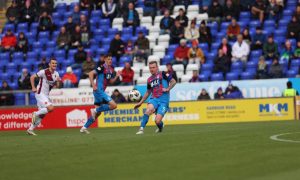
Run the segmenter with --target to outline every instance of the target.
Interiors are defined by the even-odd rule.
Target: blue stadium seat
[[[168,54],[167,55],[166,54],[162,60],[162,64],[165,65],[168,63],[172,63],[171,62],[173,59],[173,54],[172,56]]]
[[[249,26],[250,24],[250,28],[257,28],[255,27],[260,26],[260,21],[258,20],[254,20],[250,21],[250,22]]]
[[[7,25],[6,23],[3,29],[3,32],[5,32],[9,29],[14,32],[15,32],[15,26],[16,25],[12,24],[7,23]]]
[[[213,73],[211,76],[211,81],[223,81],[224,79],[223,74],[221,73]]]
[[[212,71],[213,67],[213,64],[205,63],[206,64],[202,64],[201,67],[201,72],[204,71]]]
[[[245,12],[240,12],[240,17],[239,15],[240,19],[250,19],[251,17],[251,13],[247,11],[243,11]]]
[[[286,34],[286,30],[285,30],[281,28],[280,29],[276,29],[274,32],[274,36],[276,37],[281,36],[285,36]]]
[[[231,69],[233,70],[238,69],[242,69],[243,67],[243,63],[240,61],[235,61],[237,62],[233,62],[231,65]]]
[[[295,60],[291,60],[291,67],[299,67],[300,65],[300,59],[293,59]]]
[[[136,28],[136,36],[138,32],[143,32],[144,35],[148,35],[148,29],[146,27],[140,26]]]
[[[56,46],[56,41],[49,41],[46,43],[46,47],[49,48],[55,48]]]
[[[0,52],[0,57],[1,61],[5,59],[6,60],[10,60],[10,57],[9,52],[2,52],[1,54]]]
[[[226,80],[230,81],[234,80],[238,80],[239,76],[240,75],[234,72],[230,72],[226,74]]]
[[[58,59],[64,59],[65,57],[65,50],[57,50],[54,52],[54,56]]]
[[[29,101],[30,105],[36,105],[35,93],[34,95],[34,93],[30,93],[30,100]]]
[[[251,51],[251,53],[250,57],[253,58],[259,58],[262,54],[262,50],[253,50],[255,51]]]
[[[133,32],[133,28],[131,27],[124,27],[122,30],[122,39],[123,37],[123,36],[130,35],[128,36],[132,36]]]
[[[104,27],[110,27],[110,20],[108,19],[101,19],[99,22],[101,28]]]
[[[25,105],[25,94],[23,93],[16,93],[15,96],[15,105],[20,105],[18,106]]]
[[[17,31],[20,32],[25,32],[23,33],[28,32],[28,23],[19,23],[17,26]]]
[[[110,28],[109,30],[108,28],[107,34],[108,32],[108,36],[112,36],[112,37],[117,33],[120,31],[116,28]]]
[[[10,74],[8,73],[0,73],[0,80],[4,81],[2,80],[8,80],[10,78]]]
[[[197,77],[201,80],[199,81],[209,81],[209,79],[210,75],[206,74],[201,74]]]
[[[279,19],[279,23],[278,26],[281,27],[287,27],[287,26],[289,22],[289,20],[285,19],[281,19],[280,21]]]
[[[288,78],[292,78],[296,77],[297,73],[298,72],[292,69],[290,70],[288,70],[286,74]]]
[[[242,72],[241,75],[241,79],[244,80],[249,80],[254,78],[254,74],[250,72],[246,71],[247,72]]]
[[[293,15],[293,11],[289,9],[285,9],[283,12],[283,17],[291,17]]]
[[[37,59],[37,55],[35,51],[30,51],[29,53],[28,51],[26,58],[29,59]]]
[[[35,31],[36,32],[37,31],[38,23],[37,22],[33,22],[32,24],[31,22],[30,28],[30,32]]]
[[[74,54],[78,51],[75,49],[70,49],[68,53],[68,59],[70,59],[74,60]]]
[[[64,15],[63,18],[64,16],[64,21],[67,21],[68,17],[71,17],[73,13],[74,12],[66,12],[62,15]]]
[[[36,36],[35,32],[28,32],[27,31],[26,36],[28,40],[28,43],[31,44],[32,44],[32,42],[36,41]]]
[[[16,71],[15,70],[17,69],[17,65],[16,64],[12,62],[13,63],[8,63],[6,66],[7,71],[12,70]]]
[[[200,48],[205,52],[208,52],[209,48],[208,44],[206,43],[201,43],[197,46]]]
[[[49,40],[50,34],[48,31],[43,31],[38,34],[39,41],[41,39],[45,39]]]
[[[276,22],[273,20],[267,19],[269,20],[265,20],[264,23],[264,28],[269,27],[274,28],[274,30],[276,26]]]
[[[101,48],[100,48],[96,50],[96,55],[99,56],[102,54],[105,54],[106,53],[105,49]]]
[[[24,62],[23,58],[13,58],[12,61],[14,63],[17,65],[20,65],[24,63]]]
[[[102,13],[101,12],[100,10],[93,10],[91,13],[91,17],[94,17],[99,19],[100,18]]]
[[[57,12],[64,13],[67,11],[67,7],[66,3],[58,3],[55,8]]]
[[[253,61],[249,61],[248,63],[247,61],[247,68],[257,68],[258,63]]]
[[[42,49],[43,48],[43,44],[41,42],[37,41],[35,42],[33,42],[32,46],[34,50],[38,49]]]

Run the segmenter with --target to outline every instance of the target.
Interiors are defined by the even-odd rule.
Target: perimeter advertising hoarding
[[[295,113],[294,98],[269,98],[267,99],[249,99],[231,100],[209,101],[179,102],[171,102],[169,110],[164,118],[164,122],[168,125],[183,124],[192,124],[213,123],[236,122],[266,121],[287,120],[291,120],[295,119]],[[145,103],[141,108],[134,110],[133,108],[133,104],[120,104],[116,110],[103,113],[98,119],[98,123],[99,127],[111,127],[134,126],[139,126],[143,116],[146,107]],[[149,125],[154,125],[154,114],[150,118]]]

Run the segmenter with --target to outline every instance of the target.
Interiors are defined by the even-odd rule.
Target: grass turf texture
[[[300,121],[287,121],[283,122],[239,123],[199,125],[167,126],[163,134],[154,134],[155,127],[147,127],[144,135],[135,135],[137,128],[118,128],[92,129],[90,135],[80,134],[78,129],[60,130],[51,130],[35,131],[40,135],[36,137],[25,135],[24,131],[6,132],[0,132],[0,179],[5,180],[29,179],[34,180],[52,180],[107,179],[112,180],[116,179],[127,180],[140,179],[144,180],[163,179],[184,179],[188,180],[192,179],[245,180],[265,180],[300,179],[300,143],[277,142],[269,139],[271,135],[289,132],[300,132]],[[295,140],[300,140],[300,133],[286,136],[284,138]]]

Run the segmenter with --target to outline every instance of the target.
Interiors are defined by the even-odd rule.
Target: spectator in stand
[[[178,20],[175,20],[175,22],[173,26],[170,30],[170,44],[178,44],[180,41],[180,39],[184,38],[184,26],[183,28]]]
[[[243,98],[242,92],[240,90],[237,86],[235,86],[231,83],[229,83],[229,84],[225,91],[224,98],[227,99],[236,99]]]
[[[214,99],[224,99],[224,95],[223,90],[220,86],[217,91],[214,95]]]
[[[277,43],[274,42],[273,35],[269,35],[266,43],[264,43],[263,49],[263,53],[266,59],[274,59],[272,58],[278,57],[278,47]]]
[[[188,5],[192,4],[191,3],[191,0],[175,0],[174,3],[175,1],[175,5],[184,5],[187,10]]]
[[[87,56],[86,62],[85,60],[82,64],[82,72],[81,79],[85,79],[89,77],[89,74],[88,76],[89,72],[90,72],[95,69],[96,65],[96,64],[93,60],[91,56]]]
[[[71,69],[76,69],[81,68],[82,64],[87,58],[87,52],[84,51],[84,47],[81,45],[78,46],[78,51],[74,54],[74,58],[75,62],[71,67],[73,68]]]
[[[90,24],[87,18],[84,14],[80,15],[80,23],[79,24],[82,31],[84,27],[87,27],[89,32],[90,30]]]
[[[161,35],[164,34],[169,34],[170,32],[170,30],[174,23],[174,19],[170,16],[170,13],[167,9],[164,13],[164,17],[161,19],[160,24],[160,29],[161,29],[160,33]]]
[[[291,22],[288,24],[287,31],[287,38],[292,38],[296,39],[299,38],[300,34],[300,23],[299,23],[300,21],[296,19],[298,18],[294,15],[292,18]]]
[[[238,34],[239,36],[240,32],[240,27],[236,20],[236,19],[233,18],[230,25],[228,26],[227,31],[227,37],[229,41],[235,41],[237,37]]]
[[[23,70],[22,68],[22,73],[20,77],[18,79],[18,85],[20,90],[24,90],[31,89],[30,76],[30,74],[29,74],[27,69],[25,67]]]
[[[64,25],[68,34],[70,35],[74,32],[75,28],[75,23],[74,25],[72,16],[69,16],[67,20],[67,24],[66,22]]]
[[[12,29],[8,29],[4,36],[2,37],[1,44],[1,51],[3,52],[8,51],[12,52],[14,51],[17,44],[17,39],[16,37],[11,30]]]
[[[44,57],[42,57],[41,62],[42,63],[38,64],[38,69],[41,70],[49,68],[49,64],[46,62],[46,58]]]
[[[258,50],[263,49],[263,45],[266,39],[266,36],[262,33],[262,29],[259,25],[257,28],[256,26],[256,33],[254,34],[251,48],[253,50]]]
[[[222,50],[224,55],[225,55],[229,58],[233,57],[232,56],[232,49],[230,45],[227,40],[227,38],[223,38],[221,43],[218,48],[219,49],[221,49]]]
[[[67,67],[66,72],[63,76],[62,78],[63,88],[71,88],[75,87],[78,83],[77,77],[76,76],[73,72],[71,67]]]
[[[120,93],[118,89],[116,89],[113,91],[113,95],[112,93],[111,97],[116,103],[125,103],[126,101],[125,97]]]
[[[177,16],[175,20],[179,21],[181,26],[181,27],[186,28],[188,25],[189,20],[188,17],[187,17],[185,12],[184,9],[180,8],[179,11],[179,15]]]
[[[221,49],[218,50],[218,54],[215,58],[214,61],[214,65],[213,72],[216,73],[222,72],[224,77],[225,77],[227,72],[229,72],[231,63],[230,58],[223,53],[225,52]]]
[[[276,21],[277,22],[279,20],[280,16],[279,17],[280,13],[279,15],[280,11],[280,8],[278,4],[277,5],[276,0],[270,0],[268,5],[266,11],[267,14],[269,19],[272,19]]]
[[[52,22],[52,18],[45,10],[40,17],[39,20],[38,32],[43,31],[50,31],[51,34],[54,27],[53,20]]]
[[[198,40],[198,39],[200,36],[199,31],[196,27],[196,21],[194,20],[193,19],[190,25],[190,26],[185,28],[185,34],[184,32],[185,39],[186,39],[190,42],[192,42],[194,40]]]
[[[27,53],[28,49],[28,39],[26,38],[24,33],[22,32],[20,32],[18,36],[17,44],[16,49],[18,51],[25,53]]]
[[[47,5],[43,0],[37,9],[38,11],[37,15],[40,16],[42,16],[43,13],[46,12],[49,14],[51,14],[53,9],[52,9],[48,6]]]
[[[34,6],[31,2],[32,1],[28,1],[28,0],[25,3],[25,5],[21,7],[21,18],[22,22],[28,22],[30,24],[35,20],[36,12],[36,10]]]
[[[298,41],[297,44],[297,46],[294,52],[294,57],[296,58],[300,58],[300,41]]]
[[[249,34],[249,29],[247,28],[245,28],[242,33],[243,38],[246,43],[250,46],[251,46],[252,39],[250,33]]]
[[[233,19],[238,19],[239,17],[239,11],[240,11],[238,6],[235,5],[232,1],[233,0],[226,0],[226,2],[223,8],[223,13],[224,13],[223,15],[225,19],[225,21],[231,21]]]
[[[155,0],[144,0],[144,4],[145,8],[144,9],[143,16],[150,16],[154,19],[155,15],[156,17],[157,8],[156,10],[157,6],[157,1]]]
[[[199,29],[200,36],[198,40],[199,40],[199,43],[207,43],[209,45],[209,49],[211,47],[212,37],[210,27],[206,26],[206,24],[204,20],[202,21],[201,22]]]
[[[115,4],[113,0],[106,0],[102,5],[102,17],[105,18],[109,18],[112,23],[113,20],[116,16],[116,2]]]
[[[72,34],[71,39],[71,44],[72,48],[77,48],[81,43],[81,29],[79,25],[76,25],[75,30]]]
[[[237,37],[237,41],[233,44],[232,49],[232,61],[235,62],[239,60],[240,60],[244,63],[246,63],[248,58],[248,56],[250,52],[250,48],[248,44],[243,40],[243,36],[242,35],[238,35]]]
[[[273,60],[273,62],[269,70],[269,74],[270,78],[282,78],[283,76],[283,69],[279,63],[278,59],[276,56]]]
[[[200,82],[199,76],[199,72],[196,70],[194,70],[191,78],[189,81],[190,83],[199,82]]]
[[[10,23],[17,24],[19,22],[21,14],[20,9],[17,5],[16,1],[14,0],[13,0],[10,7],[9,6],[6,12],[7,22]]]
[[[261,23],[263,23],[265,14],[266,12],[266,6],[263,0],[256,0],[251,9],[252,16],[259,19]]]
[[[66,27],[62,26],[60,30],[60,32],[58,36],[57,37],[56,44],[57,42],[57,48],[62,49],[68,50],[71,40],[71,38],[70,34],[66,31]]]
[[[263,57],[262,55],[259,59],[257,70],[257,74],[256,75],[257,79],[266,79],[268,78],[267,65],[265,61],[264,55]]]
[[[280,56],[280,60],[284,61],[288,61],[288,67],[290,67],[291,61],[294,57],[294,49],[292,47],[290,40],[286,40],[284,48],[281,51]]]
[[[10,88],[7,82],[8,81],[3,80],[5,81],[2,81],[2,87],[0,88],[0,106],[9,106],[14,105],[14,95],[11,93],[7,94],[1,93],[3,91],[12,91],[12,88]]]
[[[129,62],[126,62],[124,67],[121,72],[121,78],[122,76],[121,85],[125,85],[125,86],[129,85],[133,85],[134,71],[133,71]]]
[[[109,51],[112,55],[114,57],[116,57],[118,62],[119,62],[120,57],[124,54],[124,51],[125,45],[121,38],[120,33],[116,33],[114,39],[111,41]]]
[[[205,62],[205,56],[201,48],[198,47],[198,43],[196,40],[192,42],[192,46],[193,47],[189,48],[188,54],[189,64],[198,64],[200,68],[200,64],[204,64]]]
[[[41,5],[45,4],[45,7],[50,11],[47,11],[49,14],[53,12],[54,8],[54,0],[40,0]],[[33,2],[35,1],[33,0],[32,0]]]
[[[93,0],[93,6],[96,10],[100,10],[102,7],[103,2],[104,4],[104,0]]]
[[[174,71],[171,63],[167,63],[166,66],[167,70],[166,68],[166,73],[167,73],[173,77],[176,81],[178,80],[176,71]]]
[[[135,56],[137,61],[142,62],[143,60],[145,63],[150,53],[150,43],[148,39],[148,38],[145,37],[142,31],[141,30],[138,34],[138,38],[135,43],[135,51],[134,56]]]
[[[215,21],[215,23],[216,21],[219,25],[223,16],[223,11],[222,7],[219,2],[218,0],[213,0],[212,4],[209,8],[208,10],[209,20],[211,22]]]
[[[127,10],[128,6],[127,1],[125,0],[119,0],[118,2],[117,0],[116,9],[117,17],[123,17],[126,10]]]
[[[125,55],[131,57],[129,58],[133,59],[133,56],[135,52],[135,48],[133,42],[130,40],[129,39],[125,47],[125,48],[124,52],[125,50]]]
[[[133,28],[133,32],[135,35],[135,31],[136,27],[140,25],[140,21],[138,12],[134,9],[134,5],[131,1],[128,5],[128,10],[124,12],[123,18],[124,20],[123,26],[127,27],[132,26]]]
[[[236,0],[240,2],[241,11],[250,11],[253,4],[254,4],[253,0],[243,0],[241,3],[240,0]]]
[[[80,0],[80,9],[83,10],[91,11],[93,9],[92,0]]]
[[[157,3],[158,9],[158,10],[157,14],[160,15],[165,14],[166,10],[167,11],[171,12],[173,10],[174,4],[173,0],[158,0],[158,5]]]
[[[75,5],[73,10],[72,15],[73,23],[75,24],[79,24],[80,22],[80,14],[81,16],[80,11],[80,6],[79,5]]]
[[[294,15],[296,16],[298,21],[300,21],[300,4],[299,2],[296,8],[296,11]]]
[[[182,64],[186,67],[188,63],[188,58],[187,53],[188,55],[189,48],[186,44],[186,40],[185,39],[181,39],[180,42],[180,44],[176,49],[174,53],[175,60],[171,63],[174,64]]]
[[[201,92],[198,97],[197,100],[210,100],[211,99],[207,91],[205,91],[207,90],[203,88],[201,91]]]
[[[201,11],[200,9],[201,13],[205,13],[208,12],[209,7],[212,3],[212,0],[202,0],[202,3],[200,0],[200,5]]]
[[[81,32],[81,44],[85,47],[89,47],[90,44],[91,34],[89,31],[87,26],[83,26]]]

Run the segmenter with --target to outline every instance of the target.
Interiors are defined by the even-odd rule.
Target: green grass
[[[16,180],[21,179],[42,180],[82,180],[86,179],[111,180],[117,179],[124,180],[152,180],[156,179],[161,180],[196,180],[203,179],[208,180],[212,179],[221,180],[280,180],[285,179],[289,180],[300,179],[300,143],[289,143],[273,141],[268,138],[272,135],[289,132],[300,132],[300,121],[287,121],[283,122],[241,123],[198,125],[167,126],[163,134],[154,134],[155,127],[148,127],[145,134],[141,136],[135,135],[137,128],[118,128],[92,129],[90,135],[79,134],[79,129],[59,130],[50,130],[36,131],[39,135],[35,137],[25,135],[24,131],[6,132],[0,132],[0,180]],[[285,136],[284,138],[300,141],[300,133]]]

